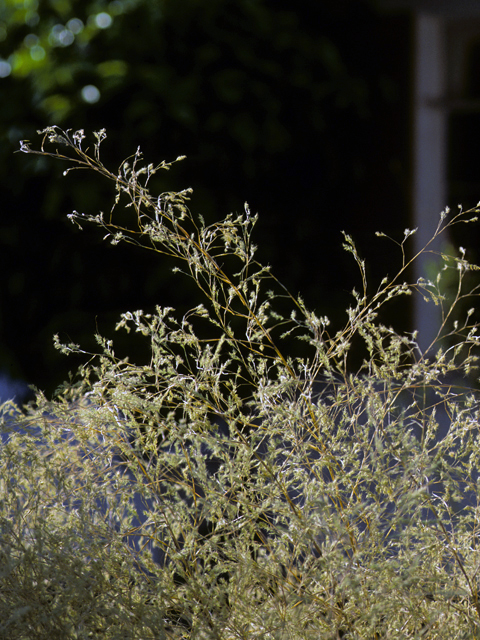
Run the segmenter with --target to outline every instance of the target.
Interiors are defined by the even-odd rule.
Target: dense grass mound
[[[187,209],[189,192],[149,194],[149,177],[171,165],[144,166],[139,151],[113,174],[100,162],[100,145],[106,134],[98,131],[92,153],[83,150],[84,131],[70,132],[53,127],[47,129],[39,152],[22,142],[22,151],[62,159],[75,168],[93,169],[116,184],[115,206],[109,215],[70,214],[74,224],[96,223],[112,243],[127,242],[170,257],[178,277],[192,278],[199,290],[199,303],[181,317],[170,308],[124,313],[116,328],[136,334],[149,345],[150,357],[142,363],[116,356],[113,342],[98,335],[99,353],[85,353],[78,345],[55,343],[64,353],[84,354],[85,363],[50,401],[37,391],[36,400],[21,412],[12,404],[4,404],[0,458],[0,635],[11,638],[156,638],[281,639],[480,638],[478,479],[480,466],[478,392],[472,387],[479,337],[470,311],[462,321],[457,311],[476,289],[465,290],[473,267],[461,256],[444,256],[436,281],[409,283],[405,244],[412,230],[398,244],[402,261],[398,275],[369,294],[363,263],[348,235],[344,243],[361,270],[362,292],[354,292],[345,327],[330,333],[328,320],[308,310],[301,299],[289,295],[269,271],[255,261],[251,235],[256,219],[249,210],[208,227]],[[442,306],[444,321],[436,344],[424,355],[412,335],[401,335],[380,321],[381,308],[391,300],[418,292]],[[349,371],[349,353],[355,341],[366,355],[359,371]],[[473,214],[461,212],[449,222],[442,213],[437,233]],[[302,357],[288,354],[293,337],[302,341]]]

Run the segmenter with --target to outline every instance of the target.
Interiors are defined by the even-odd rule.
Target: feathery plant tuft
[[[181,317],[171,308],[158,306],[152,314],[138,310],[122,314],[116,329],[139,334],[150,346],[151,362],[139,364],[116,355],[113,342],[97,335],[98,353],[88,353],[75,344],[54,343],[64,353],[84,354],[84,364],[50,401],[40,393],[21,413],[10,402],[2,406],[2,445],[0,455],[0,636],[14,638],[305,639],[480,638],[479,552],[479,397],[474,385],[480,338],[470,310],[460,318],[457,310],[478,291],[465,289],[465,275],[476,267],[460,256],[438,256],[442,263],[435,280],[409,283],[408,228],[398,245],[400,268],[395,279],[384,278],[376,291],[368,290],[364,264],[348,234],[344,245],[358,265],[362,288],[354,293],[344,328],[330,332],[328,319],[315,314],[283,288],[269,269],[257,263],[251,237],[257,218],[248,210],[208,226],[187,208],[191,190],[151,195],[148,182],[156,172],[168,170],[172,163],[145,164],[139,150],[113,173],[102,164],[99,151],[106,132],[96,132],[92,152],[84,148],[85,132],[48,127],[38,151],[22,141],[21,151],[67,161],[67,173],[76,169],[93,170],[115,184],[116,197],[109,215],[72,212],[69,217],[76,225],[96,224],[111,243],[126,242],[167,257],[179,276],[194,279],[202,301]],[[415,292],[442,306],[443,320],[436,344],[422,354],[413,334],[400,334],[380,321],[382,306]],[[435,237],[454,224],[476,220],[474,209],[449,218],[442,213]],[[366,356],[360,370],[349,371],[349,355],[353,340],[362,342]],[[285,352],[293,336],[307,344],[308,358]],[[456,280],[456,293],[447,303],[442,282]],[[292,314],[280,314],[288,300]]]

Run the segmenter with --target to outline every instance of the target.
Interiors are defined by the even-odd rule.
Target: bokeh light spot
[[[3,78],[9,76],[11,72],[11,66],[7,61],[1,60],[0,61],[0,78]]]
[[[95,23],[99,28],[104,29],[109,28],[112,23],[112,18],[108,13],[102,12],[98,14],[97,14],[95,18]]]
[[[97,102],[100,98],[100,92],[96,86],[92,85],[87,85],[82,88],[81,93],[82,99],[89,104],[93,104]]]

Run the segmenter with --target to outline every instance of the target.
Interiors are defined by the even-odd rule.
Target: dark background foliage
[[[399,257],[386,242],[375,238],[376,229],[401,239],[408,221],[408,109],[409,21],[404,15],[384,15],[369,0],[306,1],[296,5],[280,0],[125,0],[84,2],[80,0],[8,0],[0,6],[0,60],[12,70],[0,79],[0,178],[2,186],[0,241],[0,368],[51,391],[76,364],[52,349],[52,334],[89,346],[95,331],[110,335],[120,311],[166,304],[184,309],[194,303],[195,292],[185,281],[147,253],[103,242],[95,229],[79,232],[65,218],[74,209],[91,213],[110,210],[115,187],[92,174],[76,172],[62,178],[63,165],[15,153],[21,138],[38,145],[36,130],[52,124],[88,132],[105,127],[109,136],[103,147],[103,162],[113,170],[140,145],[148,163],[187,155],[187,160],[152,182],[153,192],[194,187],[191,211],[201,213],[208,223],[242,209],[246,200],[260,217],[256,235],[259,261],[272,264],[274,273],[294,293],[301,292],[308,305],[337,323],[343,320],[351,288],[359,285],[355,264],[341,249],[341,229],[351,233],[368,263],[372,283],[399,267]],[[90,102],[83,89],[91,85],[99,90],[97,102]],[[399,321],[408,327],[406,313]]]

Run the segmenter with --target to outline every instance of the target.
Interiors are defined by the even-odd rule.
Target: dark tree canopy
[[[105,334],[120,311],[159,304],[182,307],[191,303],[190,290],[165,266],[103,243],[94,231],[81,234],[65,222],[71,210],[93,212],[111,207],[113,192],[93,175],[77,172],[61,178],[61,167],[15,153],[20,139],[34,139],[36,130],[52,124],[89,131],[106,127],[109,138],[104,147],[104,162],[114,168],[139,145],[149,163],[186,154],[187,160],[151,185],[154,192],[193,186],[192,209],[211,221],[243,208],[244,201],[261,214],[257,234],[260,261],[272,263],[275,274],[294,292],[302,291],[308,303],[323,314],[335,316],[355,282],[355,268],[341,250],[341,229],[351,232],[371,264],[373,281],[377,263],[383,276],[391,264],[377,244],[377,262],[372,258],[375,229],[398,235],[407,224],[406,107],[408,24],[405,18],[382,16],[370,1],[344,0],[332,4],[309,0],[296,7],[282,0],[125,0],[85,2],[78,0],[5,0],[0,7],[0,160],[2,188],[0,338],[0,366],[47,389],[58,383],[75,364],[60,357],[50,344],[53,332],[67,333],[77,342],[88,342],[98,323]]]

